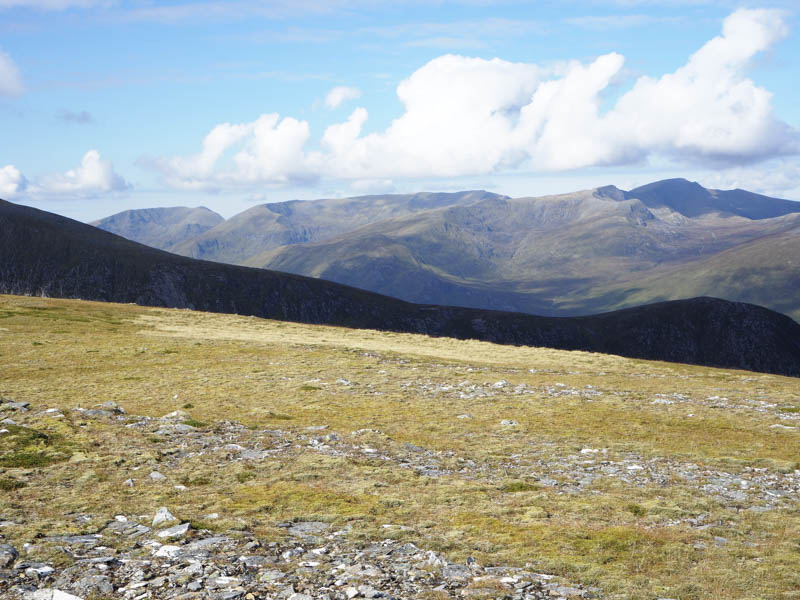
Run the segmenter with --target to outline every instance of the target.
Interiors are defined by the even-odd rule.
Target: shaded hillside
[[[91,223],[91,225],[134,241],[161,249],[169,250],[175,245],[198,236],[225,221],[220,215],[204,207],[193,208],[181,207],[171,207],[130,210],[122,212]]]
[[[195,238],[174,246],[171,251],[185,256],[235,264],[242,263],[254,255],[280,246],[318,241],[351,231],[361,226],[438,207],[470,203],[500,196],[482,191],[468,191],[455,193],[423,193],[403,195],[378,195],[309,201],[292,201],[259,205],[237,215]]]
[[[776,271],[767,249],[774,237],[800,231],[800,216],[797,212],[769,218],[750,218],[739,213],[764,215],[800,209],[800,203],[749,194],[746,210],[731,206],[748,192],[716,192],[682,180],[653,185],[646,190],[646,202],[612,186],[582,192],[539,198],[491,199],[464,206],[448,207],[375,223],[323,242],[279,248],[248,259],[245,264],[323,278],[416,302],[427,302],[555,315],[589,314],[638,303],[633,298],[674,299],[705,295],[751,301],[800,317],[800,296],[788,290],[785,281],[800,278],[800,262],[786,262]],[[722,287],[713,273],[699,268],[700,262],[727,253],[738,247],[741,260],[761,272],[761,286],[747,287],[733,277]],[[684,269],[695,274],[693,294],[680,293],[681,285],[659,285],[659,274],[669,271],[677,283]],[[726,199],[727,213],[708,208],[719,198]],[[755,252],[753,242],[761,239],[763,251]],[[686,215],[688,205],[697,207],[698,214]],[[704,204],[687,192],[702,196]]]
[[[190,259],[153,249],[54,214],[0,201],[0,292],[15,294],[36,294],[233,313],[286,320],[486,340],[501,343],[594,351],[630,356],[754,370],[800,376],[800,326],[787,317],[756,306],[705,298],[651,305],[593,317],[554,318],[462,308],[413,304],[329,282],[293,275]]]
[[[638,199],[651,208],[667,207],[687,217],[695,217],[716,212],[744,217],[755,220],[767,219],[800,212],[800,203],[788,200],[773,198],[739,189],[731,190],[707,189],[694,182],[690,182],[684,179],[669,179],[641,186],[625,193],[625,197]]]

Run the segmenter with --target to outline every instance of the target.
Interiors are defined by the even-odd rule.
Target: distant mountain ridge
[[[628,198],[640,199],[649,208],[667,207],[687,217],[691,218],[715,212],[740,216],[755,220],[774,218],[793,213],[800,212],[800,202],[774,198],[746,191],[741,189],[727,190],[706,189],[695,182],[690,182],[684,179],[668,179],[641,186],[623,194]]]
[[[677,361],[800,376],[800,326],[787,317],[761,307],[710,298],[661,303],[591,317],[555,318],[445,306],[417,305],[338,284],[295,275],[196,260],[157,250],[51,213],[0,201],[0,292],[78,298],[233,313],[304,322],[486,340],[495,342],[603,352],[642,358]]]
[[[360,197],[306,201],[297,200],[259,205],[245,211],[207,231],[172,247],[171,251],[185,256],[235,264],[243,263],[255,255],[281,246],[322,241],[366,225],[439,207],[471,203],[501,196],[481,191],[468,191],[455,193],[427,193],[360,196]]]
[[[535,198],[494,199],[463,206],[443,208],[373,224],[322,242],[278,248],[250,258],[244,264],[319,277],[418,302],[429,302],[554,315],[588,314],[650,302],[707,295],[757,303],[800,318],[800,295],[794,282],[800,280],[800,263],[792,258],[800,254],[800,203],[753,195],[748,203],[742,200],[747,193],[706,190],[694,183],[667,181],[626,192],[612,186],[568,194]],[[699,198],[691,211],[684,196],[675,195],[675,188],[687,190]],[[681,273],[692,273],[691,293],[686,293]],[[727,274],[724,280],[703,265],[715,264]],[[771,255],[767,247],[780,238],[782,250]],[[756,278],[757,285],[744,285]]]
[[[194,238],[225,221],[222,216],[204,207],[193,208],[181,207],[137,209],[122,212],[91,223],[91,225],[132,240],[157,248],[168,250],[181,243]]]
[[[669,179],[625,191],[613,186],[552,196],[513,198],[481,191],[441,194],[391,195],[274,203],[256,206],[197,235],[169,247],[154,245],[187,256],[271,269],[322,278],[411,301],[564,316],[601,312],[652,302],[700,296],[712,296],[764,305],[800,320],[800,264],[794,259],[800,252],[800,203],[739,190],[712,190],[682,179]]]

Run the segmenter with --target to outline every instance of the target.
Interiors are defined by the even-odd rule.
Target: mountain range
[[[584,315],[666,300],[710,296],[762,305],[800,319],[800,203],[738,190],[712,190],[682,179],[671,179],[625,191],[612,186],[552,196],[515,198],[479,191],[444,194],[392,195],[263,204],[176,243],[153,243],[147,226],[130,227],[130,223],[115,216],[95,223],[100,228],[186,256],[281,271],[329,280],[414,302],[444,304],[557,316]],[[154,231],[158,228],[150,213],[144,210]]]
[[[419,305],[327,281],[263,269],[249,268],[188,258],[155,249],[78,222],[39,210],[0,200],[0,293],[41,295],[224,312],[285,320],[483,340],[506,344],[529,345],[617,354],[625,356],[736,368],[800,376],[800,325],[784,315],[754,305],[704,298],[658,303],[595,316],[560,318],[447,306]]]

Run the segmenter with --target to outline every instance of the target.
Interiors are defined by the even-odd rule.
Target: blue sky
[[[125,0],[0,0],[0,197],[87,221],[130,208],[203,204],[227,217],[259,202],[379,193],[482,188],[515,196],[564,192],[613,183],[625,189],[665,177],[687,177],[714,188],[737,187],[800,200],[800,107],[796,83],[800,78],[800,46],[793,0],[749,4],[724,1],[491,1],[239,0],[228,2],[165,2]]]

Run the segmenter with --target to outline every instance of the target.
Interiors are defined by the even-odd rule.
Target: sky
[[[721,0],[505,0],[253,0],[160,2],[151,0],[0,0],[0,197],[88,222],[127,209],[161,206],[206,206],[228,218],[258,203],[371,194],[482,189],[517,197],[561,193],[613,184],[625,190],[664,178],[683,177],[717,189],[739,188],[800,201],[800,41],[797,0],[774,0],[753,4]]]

